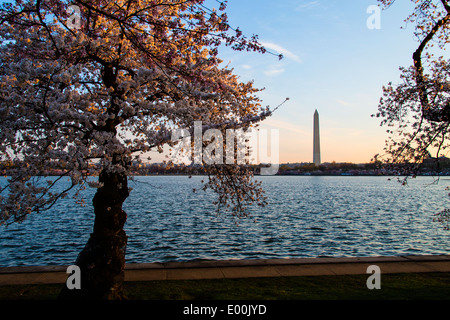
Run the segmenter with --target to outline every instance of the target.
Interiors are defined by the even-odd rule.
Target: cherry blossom
[[[220,45],[227,45],[238,51],[267,52],[255,36],[248,38],[238,29],[231,28],[227,22],[226,3],[222,1],[219,10],[207,9],[201,0],[122,0],[116,1],[92,0],[57,1],[53,0],[18,0],[11,4],[3,4],[0,10],[0,141],[0,156],[3,163],[9,163],[8,184],[0,190],[0,223],[23,221],[30,212],[46,210],[71,190],[88,186],[97,188],[93,203],[95,215],[94,233],[76,262],[81,268],[87,292],[95,297],[121,297],[126,239],[123,227],[127,217],[121,205],[130,193],[127,184],[131,162],[151,150],[160,150],[165,144],[173,145],[171,130],[193,127],[194,121],[202,121],[205,128],[250,128],[273,113],[267,108],[262,106],[252,82],[242,83],[230,68],[222,66],[218,53]],[[252,179],[251,173],[240,165],[208,166],[211,179],[204,184],[218,193],[218,205],[231,208],[232,214],[242,216],[248,204],[264,204],[261,186]],[[70,187],[62,193],[51,191],[59,179],[70,179]],[[46,177],[53,168],[63,169],[63,173],[55,181]],[[74,12],[80,15],[78,23],[74,23]],[[77,6],[79,10],[70,10],[68,6]],[[98,182],[88,179],[98,175]]]

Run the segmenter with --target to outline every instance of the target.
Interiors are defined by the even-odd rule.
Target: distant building
[[[430,154],[428,157],[423,160],[423,164],[426,166],[431,167],[438,166],[438,165],[443,168],[449,167],[450,165],[450,158],[444,157],[446,156],[441,156],[437,158],[433,157],[432,158]]]
[[[320,142],[320,138],[319,119],[319,115],[317,110],[315,110],[314,117],[314,135],[313,156],[313,163],[318,167],[321,163],[321,159]]]

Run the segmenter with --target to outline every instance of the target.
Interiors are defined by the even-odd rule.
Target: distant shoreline
[[[380,174],[331,174],[327,173],[317,174],[292,174],[280,173],[273,175],[262,175],[255,173],[254,174],[255,177],[286,177],[290,176],[295,177],[312,177],[312,176],[337,177],[390,177],[394,178],[411,177],[411,175]],[[164,176],[207,176],[207,174],[201,173],[192,174],[186,173],[152,173],[146,174],[134,173],[129,175],[129,177],[159,176],[163,177]],[[449,177],[450,173],[445,173],[439,174],[417,174],[414,176],[421,177]],[[40,175],[40,177],[58,177],[62,175],[53,173],[52,174]],[[7,174],[2,176],[6,178],[11,176]],[[91,177],[98,177],[98,175],[91,175]],[[450,179],[441,179],[444,180],[450,180]]]
[[[405,175],[383,174],[329,174],[325,173],[323,174],[284,174],[266,175],[254,174],[254,176],[262,177],[267,176],[265,177],[276,176],[303,176],[307,177],[316,176],[327,176],[350,177],[354,177],[359,176],[370,177],[368,176],[377,177],[406,177]],[[184,173],[176,174],[177,173],[159,174],[156,173],[152,174],[137,174],[129,175],[134,177],[145,176],[206,176],[206,174],[188,174]],[[418,174],[415,176],[431,177],[446,176],[450,176],[450,173],[444,174],[438,174],[432,175],[422,174]]]
[[[433,161],[426,161],[417,168],[417,164],[396,164],[368,163],[355,164],[353,163],[324,163],[317,166],[312,163],[293,163],[273,164],[270,166],[278,172],[274,176],[387,176],[404,177],[411,176],[413,172],[417,176],[450,176],[450,159],[446,158],[437,162]],[[207,175],[207,173],[201,165],[194,164],[190,165],[167,163],[148,163],[132,162],[129,172],[129,176],[192,176]],[[58,176],[67,175],[67,170],[62,167],[48,168],[43,172],[42,176]],[[4,176],[9,176],[11,171],[17,166],[11,163],[8,164],[0,162],[0,174]],[[260,176],[260,170],[267,165],[260,164],[258,165],[249,165],[247,168],[256,176]],[[101,168],[94,164],[89,167],[92,176],[97,176]],[[82,172],[87,173],[87,170]]]

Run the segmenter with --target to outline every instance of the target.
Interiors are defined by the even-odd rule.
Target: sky
[[[400,66],[409,67],[412,63],[412,55],[419,43],[413,36],[414,26],[405,24],[404,19],[412,12],[413,4],[405,0],[397,1],[388,9],[380,12],[379,29],[368,28],[367,21],[372,21],[374,11],[367,11],[371,5],[377,5],[377,0],[228,0],[227,13],[231,27],[238,27],[248,36],[255,34],[266,48],[285,55],[281,61],[275,56],[267,54],[236,52],[228,48],[219,51],[219,57],[232,66],[242,81],[253,80],[256,88],[266,88],[259,95],[265,105],[275,108],[289,96],[290,100],[277,110],[273,116],[263,122],[261,127],[270,130],[279,130],[279,159],[281,163],[312,162],[313,152],[313,116],[315,109],[319,111],[322,162],[341,162],[364,163],[369,162],[375,154],[382,154],[386,138],[386,128],[380,126],[380,119],[370,117],[377,111],[383,85],[400,82]],[[217,1],[206,1],[212,7],[217,7]]]
[[[232,67],[243,82],[253,80],[256,88],[266,88],[259,94],[264,106],[269,106],[273,109],[289,97],[288,101],[263,123],[260,128],[279,131],[279,163],[313,162],[313,113],[317,109],[320,116],[321,152],[322,162],[340,162],[367,163],[377,154],[382,154],[386,138],[386,128],[379,126],[380,119],[370,117],[376,112],[382,93],[382,87],[390,82],[400,83],[400,66],[409,67],[412,63],[412,55],[419,43],[413,36],[414,26],[405,24],[404,19],[413,11],[413,2],[406,0],[397,0],[389,9],[381,11],[379,28],[374,29],[368,28],[367,21],[373,17],[373,12],[368,12],[369,7],[378,4],[375,0],[228,0],[227,13],[230,25],[243,31],[247,36],[258,35],[260,42],[270,51],[284,54],[284,59],[280,60],[275,55],[233,51],[229,48],[220,48],[219,57]],[[217,0],[206,0],[205,5],[210,8],[219,8]],[[154,162],[164,159],[153,153]]]

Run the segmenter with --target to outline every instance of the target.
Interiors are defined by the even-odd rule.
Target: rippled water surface
[[[237,221],[225,216],[216,215],[215,207],[211,204],[214,194],[199,192],[193,193],[192,189],[200,186],[201,177],[171,176],[136,177],[129,185],[134,189],[124,205],[128,218],[125,228],[128,235],[127,263],[177,261],[201,259],[238,259],[363,256],[372,256],[438,254],[450,254],[450,232],[443,229],[442,225],[433,221],[433,215],[450,205],[445,188],[450,182],[442,178],[436,185],[431,177],[420,177],[410,181],[408,186],[402,186],[394,180],[388,181],[388,177],[364,177],[284,176],[262,177],[263,185],[269,199],[269,207],[252,209],[252,218]],[[74,203],[71,198],[66,198],[48,212],[32,215],[23,223],[0,227],[0,266],[43,265],[65,265],[73,263],[86,242],[93,226],[93,210],[91,206],[82,207]],[[87,190],[85,196],[90,199],[94,190]]]

